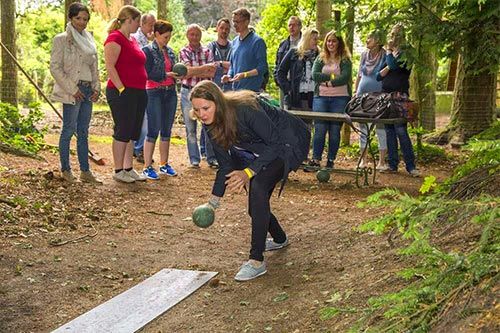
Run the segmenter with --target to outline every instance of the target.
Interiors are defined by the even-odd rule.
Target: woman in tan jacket
[[[98,99],[100,88],[95,41],[90,33],[85,30],[90,17],[89,8],[79,3],[71,3],[68,12],[69,21],[65,31],[54,38],[51,55],[50,70],[55,82],[52,98],[63,104],[63,126],[59,142],[59,150],[63,179],[71,183],[77,182],[71,170],[69,155],[70,151],[70,142],[73,135],[77,133],[77,153],[80,166],[80,178],[81,182],[102,183],[90,171],[88,159],[88,132],[92,111],[92,103]]]

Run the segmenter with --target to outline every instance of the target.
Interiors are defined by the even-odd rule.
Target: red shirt
[[[159,87],[166,86],[170,86],[174,84],[175,83],[173,78],[168,76],[167,76],[165,80],[161,82],[151,81],[153,80],[147,80],[146,87],[146,89],[155,89]],[[163,50],[162,50],[165,61],[165,72],[170,72],[172,71],[172,67],[173,65],[167,53]]]
[[[121,48],[115,67],[120,78],[125,87],[140,89],[145,89],[146,85],[147,75],[145,68],[146,56],[140,48],[137,42],[133,37],[129,40],[117,29],[109,34],[104,44],[105,45],[110,42],[116,42]],[[109,78],[107,85],[110,88],[116,88]]]

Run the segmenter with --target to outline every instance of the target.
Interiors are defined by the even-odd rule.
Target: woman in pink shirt
[[[345,113],[345,107],[351,98],[352,64],[349,51],[341,35],[331,30],[325,37],[322,51],[313,64],[313,79],[316,83],[315,95],[313,101],[313,112]],[[326,134],[329,133],[328,151],[326,167],[332,169],[340,143],[340,133],[342,122],[315,120],[315,130],[313,140],[313,158],[309,161],[309,166],[319,167],[325,143]]]
[[[129,35],[139,28],[141,12],[132,6],[123,6],[118,13],[118,17],[112,20],[108,29],[109,34],[104,44],[104,52],[106,68],[109,76],[106,92],[107,101],[110,107],[114,123],[113,146],[113,155],[115,172],[113,178],[117,181],[128,183],[147,180],[145,176],[136,172],[133,168],[133,141],[139,140],[145,110],[147,103],[146,86],[147,74],[145,68],[146,58],[135,39]]]

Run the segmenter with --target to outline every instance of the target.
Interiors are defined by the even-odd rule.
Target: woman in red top
[[[119,182],[132,183],[136,181],[145,181],[146,177],[136,172],[133,168],[133,141],[139,139],[145,110],[147,103],[146,85],[147,75],[145,68],[146,57],[135,39],[129,35],[136,32],[140,24],[141,12],[134,7],[126,5],[119,10],[118,17],[112,20],[108,29],[109,34],[104,44],[104,54],[106,67],[109,77],[106,92],[107,100],[111,110],[114,123],[113,146],[112,145],[115,172],[113,178]]]
[[[148,97],[148,104],[146,109],[148,122],[148,130],[144,145],[144,157],[145,167],[142,173],[149,179],[156,180],[161,179],[152,164],[152,159],[156,141],[160,134],[159,153],[160,151],[160,163],[159,172],[164,175],[171,176],[177,176],[176,172],[168,162],[171,133],[177,107],[177,95],[175,87],[176,79],[181,77],[175,74],[172,69],[177,60],[174,51],[168,46],[171,36],[173,28],[172,24],[166,21],[161,20],[157,20],[154,26],[154,41],[142,49],[146,56],[146,71],[148,74],[148,80],[146,86]]]

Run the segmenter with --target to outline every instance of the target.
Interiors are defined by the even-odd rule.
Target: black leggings
[[[273,161],[267,166],[262,169],[250,182],[249,199],[248,207],[252,225],[251,248],[249,258],[260,261],[264,261],[263,253],[265,249],[265,245],[268,231],[276,242],[281,243],[286,240],[286,235],[275,217],[271,212],[270,202],[270,198],[275,187],[279,183],[283,176],[284,166],[284,161],[278,158]]]
[[[118,141],[123,142],[135,141],[139,139],[141,132],[142,124],[148,99],[145,89],[127,88],[120,94],[116,88],[106,88],[106,94],[107,100],[110,107],[114,123],[114,131],[113,138]]]

